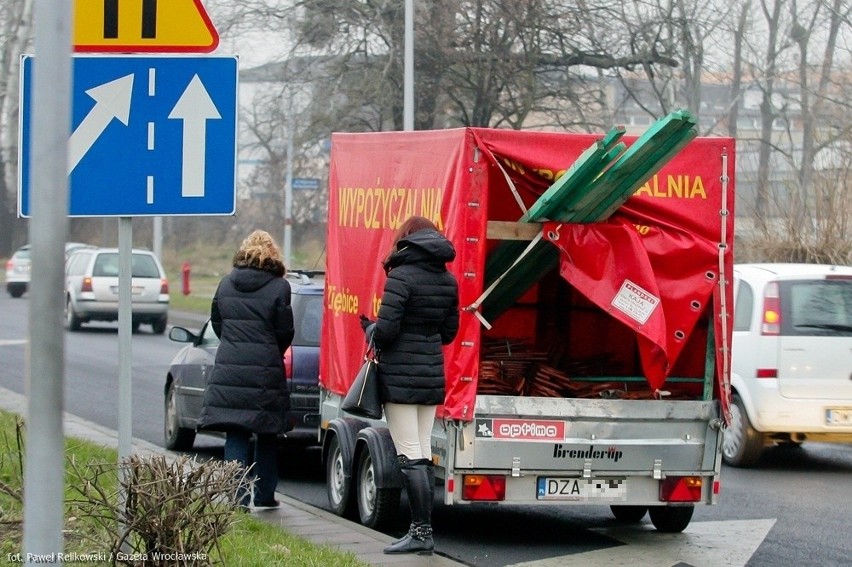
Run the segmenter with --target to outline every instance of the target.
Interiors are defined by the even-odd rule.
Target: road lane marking
[[[775,524],[776,519],[693,522],[680,534],[658,533],[649,522],[634,526],[621,526],[609,528],[595,528],[589,530],[625,544],[603,549],[534,561],[518,563],[509,567],[564,567],[568,565],[623,567],[744,567]]]

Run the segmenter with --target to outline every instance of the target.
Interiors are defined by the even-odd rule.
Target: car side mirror
[[[197,336],[193,333],[186,329],[178,326],[175,326],[171,328],[168,336],[172,341],[184,343],[191,343],[197,341]]]

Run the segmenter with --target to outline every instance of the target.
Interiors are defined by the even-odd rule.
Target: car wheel
[[[372,457],[369,448],[365,446],[359,457],[357,481],[357,501],[360,520],[363,525],[372,529],[380,531],[388,527],[395,520],[399,510],[401,492],[400,488],[378,488],[376,481]]]
[[[333,512],[339,516],[357,521],[357,506],[349,477],[345,474],[346,465],[337,434],[330,439],[328,458],[326,464],[326,484],[329,503]]]
[[[11,287],[9,288],[8,289],[9,293],[12,298],[19,298],[23,295],[24,291],[22,288],[18,287]]]
[[[730,410],[732,416],[731,423],[725,431],[723,436],[722,453],[724,462],[729,465],[737,467],[746,467],[754,465],[759,459],[763,448],[763,436],[752,427],[741,400],[738,395],[733,394]]]
[[[610,508],[617,521],[624,523],[639,523],[645,516],[648,511],[648,507],[640,506],[614,505],[610,506]]]
[[[66,327],[71,331],[78,331],[81,326],[81,321],[74,310],[70,297],[66,301],[65,311]]]
[[[167,326],[167,316],[164,316],[151,323],[152,330],[154,334],[164,334],[166,330]]]
[[[164,435],[165,447],[170,450],[181,451],[186,451],[192,449],[196,435],[196,430],[185,428],[180,426],[180,418],[176,398],[175,389],[173,384],[169,384],[166,392],[164,412]]]
[[[681,532],[687,527],[690,522],[694,512],[694,505],[672,507],[666,506],[653,506],[649,508],[649,515],[652,523],[658,531],[666,533],[677,533]]]

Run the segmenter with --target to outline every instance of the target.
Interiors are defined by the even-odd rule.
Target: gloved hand
[[[374,323],[373,321],[363,314],[360,314],[359,317],[360,323],[362,330],[366,331],[367,328]]]

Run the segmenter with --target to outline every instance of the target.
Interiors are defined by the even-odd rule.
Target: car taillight
[[[502,475],[464,475],[463,480],[462,498],[465,500],[478,501],[500,501],[505,500],[506,481],[506,477]]]
[[[82,281],[81,290],[81,292],[89,292],[93,291],[92,284],[92,279],[89,277],[84,277]]]
[[[288,347],[283,356],[283,360],[285,373],[285,380],[290,381],[292,380],[292,347]]]
[[[689,477],[668,477],[661,482],[660,487],[660,500],[668,502],[692,502],[699,501],[701,497],[703,481],[702,477],[687,476]]]
[[[781,324],[781,307],[780,302],[779,287],[777,282],[770,282],[766,287],[763,300],[763,312],[761,332],[762,335],[779,335]]]
[[[168,281],[166,278],[162,278],[161,281],[161,285],[160,294],[163,294],[168,295],[169,291]]]
[[[13,262],[11,259],[7,261],[6,266],[6,270],[11,270],[13,267]]]

